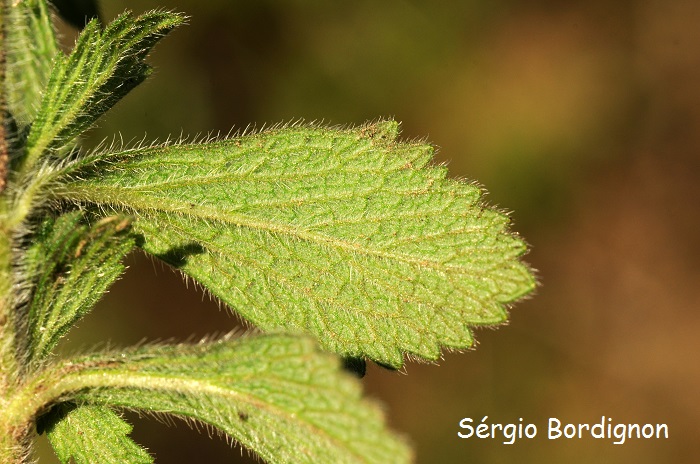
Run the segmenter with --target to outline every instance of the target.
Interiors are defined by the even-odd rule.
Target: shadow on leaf
[[[187,264],[188,258],[193,255],[198,255],[202,254],[207,250],[200,244],[195,242],[191,242],[186,244],[172,248],[164,253],[158,254],[155,256],[176,268],[180,268]]]

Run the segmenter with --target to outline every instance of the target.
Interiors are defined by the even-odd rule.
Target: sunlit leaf
[[[312,333],[324,347],[346,356],[367,356],[388,366],[401,366],[405,353],[432,360],[440,356],[440,347],[465,348],[472,344],[471,326],[504,322],[507,305],[533,289],[534,280],[528,268],[517,259],[527,250],[523,241],[507,231],[508,216],[483,206],[479,187],[445,178],[446,168],[428,166],[433,150],[429,145],[396,141],[398,125],[390,121],[348,130],[301,127],[284,128],[213,143],[149,147],[81,159],[65,173],[73,179],[53,194],[58,198],[98,205],[104,211],[127,212],[135,216],[134,231],[143,235],[143,248],[189,274],[261,329]]]

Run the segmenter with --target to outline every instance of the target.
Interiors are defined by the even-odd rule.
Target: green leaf
[[[28,345],[29,359],[42,358],[48,355],[64,334],[82,317],[88,312],[124,270],[121,260],[135,245],[134,237],[130,232],[130,220],[123,216],[115,216],[103,219],[90,226],[84,224],[83,213],[72,212],[56,218],[46,218],[40,225],[35,234],[28,237],[29,245],[26,253],[23,271],[31,290],[27,305],[29,340]]]
[[[6,84],[8,109],[20,128],[28,125],[35,118],[51,68],[52,61],[58,50],[49,12],[45,0],[18,0],[10,3],[5,31],[7,36],[5,44],[7,67]]]
[[[342,371],[338,358],[319,351],[311,339],[283,335],[270,335],[185,346],[146,347],[108,357],[102,356],[73,361],[65,365],[63,377],[46,393],[83,402],[166,413],[203,422],[224,432],[269,462],[318,463],[402,463],[410,461],[410,452],[405,443],[386,430],[381,413],[375,405],[361,398],[360,383]]]
[[[23,167],[26,169],[47,153],[60,153],[69,148],[76,137],[91,126],[97,119],[150,74],[150,68],[144,61],[148,53],[158,40],[183,21],[183,16],[167,12],[151,12],[135,18],[129,13],[122,14],[102,31],[98,20],[91,20],[81,33],[71,54],[67,57],[59,55],[55,61],[37,118],[32,127],[27,140],[27,152]]]
[[[65,175],[74,179],[53,193],[59,198],[95,204],[104,210],[127,211],[135,216],[134,230],[144,236],[143,248],[184,271],[261,329],[312,333],[325,348],[350,357],[366,356],[392,367],[402,366],[404,353],[432,360],[439,358],[441,346],[461,349],[472,345],[470,326],[501,323],[507,318],[506,305],[534,289],[531,271],[517,259],[527,250],[523,241],[507,231],[508,216],[482,206],[479,187],[445,178],[446,168],[428,166],[433,150],[428,144],[397,142],[398,124],[390,121],[348,130],[290,127],[208,144],[157,146],[79,160]]]
[[[53,423],[48,426],[46,431],[47,437],[62,464],[68,464],[73,457],[75,464],[148,464],[154,462],[152,457],[142,448],[131,440],[128,435],[133,428],[107,407],[90,405],[78,406],[67,404],[62,404],[52,412],[50,419]]]

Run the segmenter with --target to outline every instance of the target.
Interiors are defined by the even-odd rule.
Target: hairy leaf
[[[30,245],[26,254],[24,272],[32,289],[28,304],[29,358],[42,358],[49,354],[62,336],[83,316],[88,312],[124,270],[121,260],[136,244],[130,232],[130,220],[120,215],[103,219],[90,226],[84,224],[82,212],[72,212],[56,218],[46,218],[35,234],[30,237]]]
[[[91,20],[81,33],[71,55],[57,57],[41,105],[40,110],[28,136],[25,165],[32,165],[39,158],[50,152],[60,152],[70,145],[75,138],[88,128],[106,111],[149,75],[151,69],[143,60],[158,40],[183,21],[182,16],[167,12],[151,12],[135,18],[129,13],[122,14],[102,30],[98,20]]]
[[[60,461],[65,464],[70,463],[72,457],[74,464],[148,464],[154,462],[152,457],[142,448],[131,440],[128,435],[133,428],[107,407],[90,405],[79,406],[63,404],[52,412],[51,423],[46,429],[47,437]]]
[[[469,326],[500,323],[506,319],[506,305],[532,290],[535,281],[529,271],[518,259],[527,249],[522,241],[507,231],[508,217],[485,207],[478,201],[481,193],[478,187],[445,178],[446,169],[427,166],[433,149],[425,144],[396,142],[398,125],[391,121],[349,130],[291,127],[203,145],[180,145],[135,149],[114,155],[96,156],[99,162],[81,161],[83,168],[72,172],[73,180],[56,195],[135,214],[134,229],[144,237],[143,248],[186,272],[260,328],[310,332],[326,348],[348,356],[367,356],[385,365],[401,366],[404,352],[427,359],[438,359],[441,347],[466,348],[473,342]]]
[[[6,85],[8,109],[21,129],[33,120],[41,101],[42,93],[45,87],[51,68],[52,61],[58,50],[49,12],[45,0],[17,0],[9,3],[8,22],[5,32],[7,36],[5,45],[7,65]]]
[[[385,429],[381,413],[376,406],[362,399],[359,383],[343,372],[337,358],[319,351],[311,339],[283,335],[270,335],[187,346],[147,347],[109,357],[94,357],[66,364],[64,376],[47,393],[93,404],[101,404],[170,414],[203,422],[224,432],[269,462],[318,463],[402,463],[410,460],[410,452],[405,444]]]

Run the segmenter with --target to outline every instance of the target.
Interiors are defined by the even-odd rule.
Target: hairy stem
[[[28,442],[29,428],[25,427],[12,429],[7,429],[3,427],[0,431],[0,461],[4,464],[23,464],[29,462]]]
[[[0,414],[0,463],[7,464],[22,464],[28,462],[29,454],[29,441],[30,434],[33,428],[32,423],[35,416],[34,411],[27,407],[30,400],[17,394],[17,389],[12,389],[8,395],[0,400],[2,407]]]
[[[5,190],[7,182],[8,167],[9,159],[6,132],[6,80],[5,75],[6,55],[5,51],[6,39],[5,29],[6,1],[0,2],[0,87],[0,116],[1,120],[0,129],[0,194]]]
[[[5,23],[7,8],[7,0],[1,0],[0,5],[0,402],[5,396],[11,374],[10,370],[14,363],[13,341],[14,337],[12,323],[10,298],[11,286],[11,234],[6,225],[7,212],[8,208],[7,196],[3,194],[6,184],[7,167],[8,161],[6,131],[6,90],[5,67],[6,60],[5,53],[6,44]]]
[[[6,90],[6,19],[9,7],[7,0],[0,0],[0,462],[10,464],[26,462],[27,453],[26,438],[28,436],[29,424],[23,424],[18,427],[11,427],[6,420],[10,394],[16,376],[17,362],[15,350],[15,324],[11,301],[12,281],[12,232],[8,226],[9,201],[6,192],[9,159],[7,135]]]

